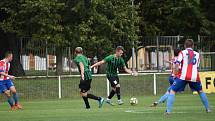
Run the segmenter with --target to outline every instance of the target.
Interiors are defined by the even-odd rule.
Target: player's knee
[[[82,97],[86,97],[87,96],[87,92],[83,91],[81,91],[80,94]]]
[[[120,84],[117,84],[116,87],[120,87]]]
[[[112,90],[115,91],[116,91],[116,87],[112,87]]]
[[[10,91],[5,91],[4,94],[8,97],[10,97],[11,96]]]
[[[15,90],[11,90],[12,93],[15,94],[18,92],[14,89]]]
[[[171,89],[170,94],[176,94],[176,93],[173,89],[172,91]]]

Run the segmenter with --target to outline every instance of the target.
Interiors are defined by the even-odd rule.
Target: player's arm
[[[172,64],[173,62],[170,60],[164,60],[164,62]]]
[[[82,62],[80,62],[79,65],[80,67],[81,79],[84,80],[84,66]]]
[[[103,61],[100,61],[92,65],[91,68],[98,66],[99,66],[105,63],[105,60],[101,60]]]
[[[181,63],[183,59],[183,54],[184,53],[180,52],[177,59],[175,63],[175,67],[173,67],[173,74],[176,75],[177,75],[180,69],[181,68],[179,68]]]
[[[15,76],[9,75],[6,73],[2,71],[1,70],[0,75],[2,75],[8,77],[11,79],[15,79]]]
[[[130,69],[129,69],[125,66],[123,67],[125,72],[131,74],[133,76],[137,76],[137,72],[134,72]]]

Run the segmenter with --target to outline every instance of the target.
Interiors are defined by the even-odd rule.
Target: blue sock
[[[168,96],[167,103],[167,107],[166,112],[171,112],[172,108],[175,98],[175,94],[169,94]]]
[[[209,105],[207,97],[205,93],[204,92],[200,92],[199,95],[203,104],[207,110],[208,108],[209,110]]]
[[[161,103],[164,103],[168,98],[169,93],[168,92],[162,96],[158,101],[159,105]]]
[[[16,105],[18,102],[18,97],[17,93],[13,93],[13,98],[15,102]]]
[[[15,104],[14,103],[12,97],[8,97],[8,102],[11,107]]]

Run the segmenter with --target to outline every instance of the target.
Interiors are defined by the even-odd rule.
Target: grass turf
[[[0,104],[0,121],[159,121],[214,121],[215,117],[214,112],[208,114],[206,113],[198,95],[184,94],[178,94],[176,97],[176,101],[174,105],[173,112],[169,117],[164,115],[165,108],[165,104],[160,105],[156,108],[150,108],[149,105],[154,101],[160,97],[158,96],[143,96],[137,97],[139,101],[139,104],[135,106],[130,106],[129,101],[130,97],[123,97],[125,104],[121,106],[116,105],[112,107],[104,103],[103,109],[99,109],[96,101],[90,100],[91,106],[91,110],[87,110],[82,107],[84,107],[81,98],[77,99],[50,100],[34,101],[22,101],[24,108],[23,110],[13,111],[8,111],[8,106],[6,102]],[[209,101],[213,111],[215,108],[215,94],[208,95]],[[114,100],[116,102],[115,97]]]

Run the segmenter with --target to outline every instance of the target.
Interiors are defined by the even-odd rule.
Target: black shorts
[[[91,86],[91,81],[93,80],[89,79],[91,80],[82,80],[81,78],[79,86],[79,88],[82,90],[80,91],[84,93],[90,90]]]
[[[119,82],[119,77],[117,76],[113,76],[111,77],[107,77],[111,85],[111,87],[116,87],[117,84],[118,86]]]

